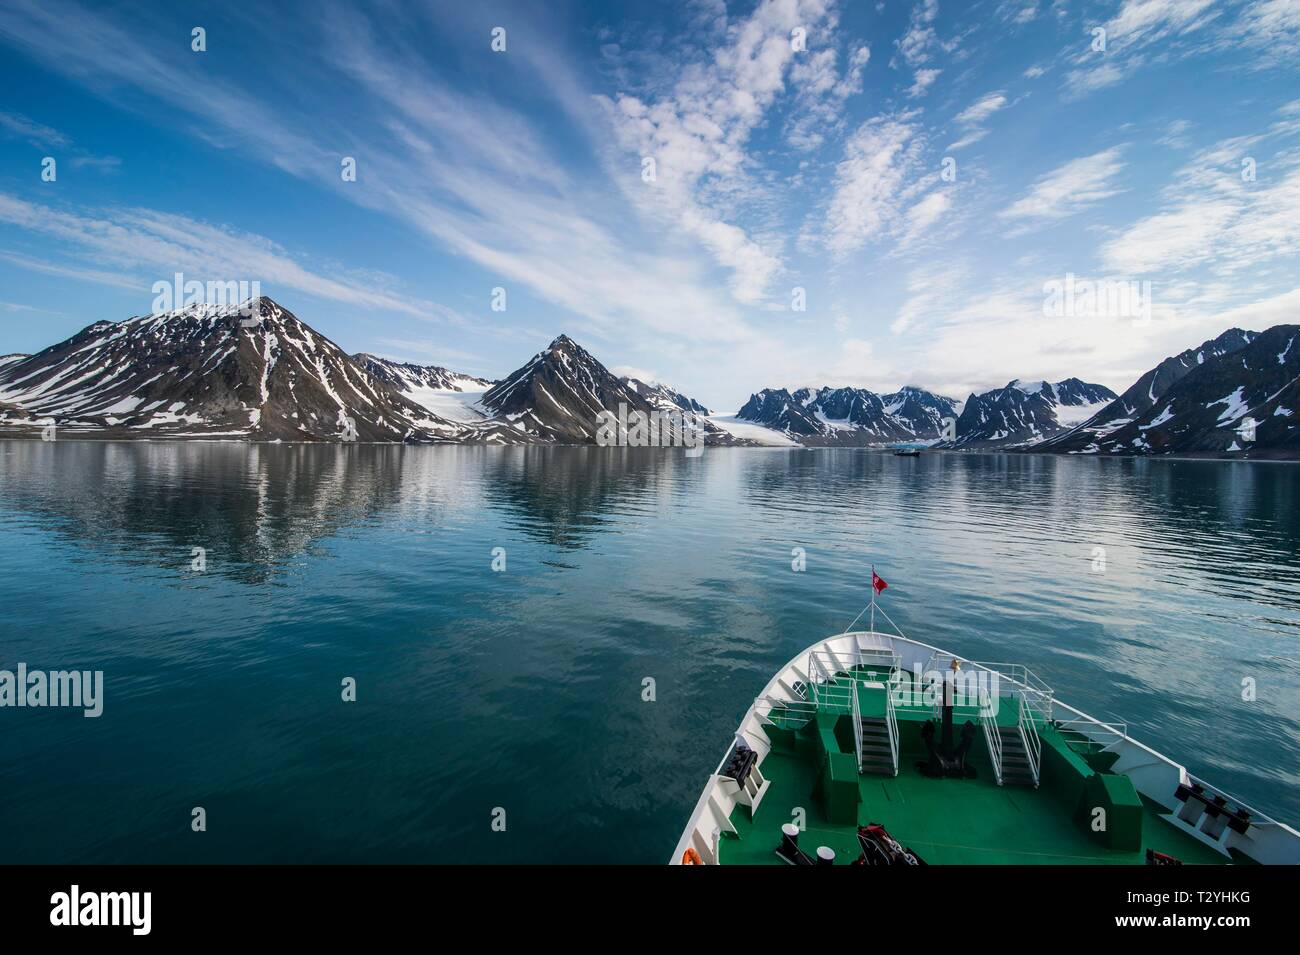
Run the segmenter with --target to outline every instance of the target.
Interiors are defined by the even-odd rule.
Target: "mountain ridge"
[[[342,349],[266,296],[235,307],[194,305],[157,315],[134,316],[119,322],[95,322],[63,341],[22,359],[0,365],[0,400],[22,409],[23,421],[8,413],[0,424],[30,428],[39,419],[81,436],[202,438],[227,437],[266,441],[318,441],[347,440],[434,443],[502,442],[515,440],[498,428],[472,429],[429,412],[356,364]]]
[[[405,391],[421,388],[449,391],[484,391],[496,382],[490,380],[457,372],[442,366],[421,364],[385,358],[365,352],[351,354],[352,359],[372,374]]]
[[[1117,396],[1110,389],[1072,377],[1054,383],[1043,380],[1030,382],[1014,379],[1001,388],[968,397],[956,422],[955,436],[939,445],[945,449],[959,450],[969,448],[991,449],[1031,446],[1067,429],[1072,425],[1062,422],[1062,408],[1070,409],[1085,418],[1099,407],[1113,400]]]
[[[735,416],[710,416],[707,406],[666,384],[617,376],[564,333],[499,382],[363,352],[351,355],[266,296],[237,307],[194,305],[163,314],[93,322],[66,339],[33,354],[0,355],[0,436],[35,437],[51,422],[60,433],[78,437],[491,444],[601,444],[600,422],[616,414],[650,417],[683,429],[685,420],[700,423],[706,444],[870,447],[922,443],[944,450],[991,450],[1120,455],[1169,454],[1300,457],[1300,368],[1299,325],[1277,325],[1261,333],[1234,328],[1156,364],[1120,395],[1074,376],[1054,382],[1017,380],[960,402],[912,385],[884,395],[855,387],[766,388],[754,393]]]
[[[807,446],[866,446],[940,439],[944,419],[955,414],[957,403],[952,399],[911,386],[883,396],[864,388],[823,386],[818,388],[804,387],[792,392],[784,388],[767,388],[753,394],[735,415],[739,420],[764,425]]]
[[[1147,402],[1135,402],[1121,397],[1050,447],[1053,452],[1081,454],[1228,454],[1254,451],[1300,454],[1300,345],[1300,325],[1278,325],[1259,333],[1231,329],[1220,336],[1161,363],[1133,386],[1146,386]],[[1182,373],[1166,363],[1176,361]],[[1156,373],[1164,366],[1164,379]]]
[[[1044,443],[1043,450],[1069,452],[1082,451],[1098,433],[1107,433],[1122,427],[1135,416],[1143,415],[1174,385],[1195,367],[1237,351],[1249,344],[1259,333],[1230,328],[1216,337],[1163,360],[1142,375],[1109,405],[1065,434],[1055,436]]]

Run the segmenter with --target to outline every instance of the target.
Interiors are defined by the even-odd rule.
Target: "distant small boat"
[[[910,448],[899,448],[894,450],[894,456],[915,457],[919,457],[921,453],[920,449]]]

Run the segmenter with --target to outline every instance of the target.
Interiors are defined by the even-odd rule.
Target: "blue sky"
[[[1012,379],[1080,377],[1121,389],[1158,360],[1234,325],[1257,328],[1300,319],[1300,2],[1179,0],[919,2],[429,3],[212,5],[4,0],[0,27],[0,352],[38,350],[93,322],[149,312],[154,281],[248,280],[344,347],[501,377],[565,331],[615,370],[663,380],[727,411],[762,386],[919,384],[960,397]],[[1070,275],[1082,282],[1150,282],[1149,317],[1082,308],[1064,316],[1044,314],[1045,287]],[[356,158],[356,182],[342,180],[342,157]],[[41,180],[44,157],[56,159],[56,180]],[[206,52],[192,50],[193,28],[206,30]],[[506,311],[490,309],[496,287],[506,289]],[[505,51],[490,48],[495,27],[505,29]]]

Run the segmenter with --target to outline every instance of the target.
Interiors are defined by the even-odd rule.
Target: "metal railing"
[[[809,702],[819,709],[830,712],[851,713],[856,705],[855,681],[847,677],[820,682],[814,682],[809,685],[810,693]]]
[[[890,744],[894,775],[897,776],[899,771],[899,733],[893,694],[888,687],[884,687],[886,702],[886,718],[890,739]]]
[[[862,721],[859,697],[860,687],[867,687],[880,690],[885,697],[885,724],[889,743],[891,764],[893,775],[898,775],[900,758],[899,743],[899,732],[893,694],[887,684],[879,681],[853,679],[851,683],[853,688],[852,699],[854,732],[857,751],[859,771],[864,771],[864,759]]]
[[[849,712],[851,705],[849,684],[854,683],[880,683],[887,686],[897,681],[899,670],[899,655],[892,650],[868,647],[858,651],[841,651],[819,650],[810,652],[808,659],[808,699],[819,702],[826,708],[842,708],[842,712]]]
[[[863,737],[857,680],[851,682],[852,690],[852,717],[857,763],[859,773],[863,772]]]
[[[1108,723],[1091,718],[1076,718],[1074,719],[1056,721],[1054,725],[1058,730],[1081,736],[1085,742],[1099,746],[1102,753],[1128,738],[1127,724],[1122,722]],[[1099,732],[1103,737],[1110,736],[1109,740],[1097,739],[1091,734]],[[1067,738],[1067,744],[1073,742]]]
[[[1038,733],[1034,711],[1022,704],[1019,715],[1019,730],[1025,745],[1026,754],[1035,786],[1040,783],[1041,749],[1041,739]]]
[[[810,678],[825,681],[834,681],[842,677],[853,677],[859,679],[877,679],[883,682],[893,679],[900,667],[901,657],[892,647],[876,646],[865,646],[855,650],[815,650],[809,652],[808,671]]]
[[[967,665],[994,673],[999,677],[999,683],[1010,683],[1013,693],[1032,709],[1045,721],[1051,721],[1054,690],[1032,671],[1020,664],[971,661]]]
[[[850,669],[856,673],[870,674],[879,672],[881,681],[888,681],[899,670],[901,663],[901,656],[893,647],[892,643],[875,638],[866,643],[859,642],[857,650],[851,654]]]
[[[1033,672],[1021,664],[975,661],[969,661],[947,653],[935,652],[926,665],[927,670],[945,672],[950,671],[953,660],[957,660],[966,672],[983,671],[996,680],[998,695],[1003,695],[1003,686],[1011,691],[1007,694],[1018,698],[1026,705],[1033,709],[1044,722],[1051,721],[1054,690]]]
[[[996,783],[1000,786],[1003,780],[1002,763],[1002,752],[1001,737],[996,724],[997,707],[993,706],[992,701],[986,689],[980,689],[980,719],[994,772]]]
[[[881,689],[885,698],[885,723],[889,740],[892,771],[897,776],[900,761],[899,744],[900,737],[892,685],[899,677],[897,654],[888,649],[881,653],[875,648],[865,648],[865,653],[849,652],[811,651],[807,663],[807,680],[803,683],[806,699],[786,699],[768,696],[757,698],[754,705],[757,715],[768,723],[792,729],[800,729],[815,718],[818,711],[850,715],[852,719],[855,751],[859,771],[863,768],[864,740],[860,696],[860,687],[867,686]]]
[[[764,696],[755,699],[755,714],[768,723],[789,729],[800,729],[814,718],[818,709],[817,704],[811,700],[786,699]]]

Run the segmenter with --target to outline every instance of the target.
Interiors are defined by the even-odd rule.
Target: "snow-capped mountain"
[[[1253,454],[1291,456],[1300,450],[1300,325],[1278,325],[1260,334],[1233,329],[1199,348],[1168,359],[1133,386],[1143,389],[1138,397],[1126,394],[1059,443],[1055,441],[1049,450],[1104,454]]]
[[[917,387],[906,386],[897,392],[880,396],[886,414],[905,425],[918,440],[932,440],[942,436],[945,421],[957,418],[961,410],[961,404],[948,397],[939,395]]]
[[[765,389],[753,395],[736,415],[739,420],[761,424],[807,446],[865,446],[914,441],[937,440],[941,435],[944,418],[955,417],[956,405],[953,400],[910,386],[890,395],[880,396],[866,389],[822,387],[818,389],[801,388],[791,392],[786,389]]]
[[[981,394],[972,394],[965,403],[956,423],[956,439],[943,445],[947,448],[987,448],[1029,446],[1034,445],[1087,419],[1107,405],[1116,397],[1113,391],[1100,385],[1085,383],[1076,377],[1057,382],[1013,380],[1002,388]]]
[[[635,378],[626,377],[621,380],[657,407],[665,411],[674,409],[687,411],[706,416],[712,413],[703,404],[659,382],[645,382]]]
[[[752,395],[736,414],[738,419],[759,424],[798,439],[822,435],[828,428],[819,421],[814,412],[810,411],[786,389],[764,389]]]
[[[52,422],[60,435],[118,438],[229,438],[249,440],[595,444],[600,412],[709,413],[701,403],[665,385],[616,376],[564,334],[503,381],[494,383],[443,368],[390,361],[365,353],[352,356],[265,296],[240,307],[191,306],[168,313],[95,324],[35,355],[0,355],[0,436],[33,436]],[[942,449],[998,448],[1069,453],[1300,456],[1300,325],[1281,325],[1260,334],[1236,329],[1160,363],[1121,395],[1073,377],[1056,383],[1015,381],[960,403],[912,386],[884,396],[856,388],[765,389],[751,396],[739,413],[705,420],[706,444],[870,447],[910,441],[939,442],[947,421],[955,418],[956,440],[935,444]]]
[[[98,321],[65,341],[27,357],[0,365],[0,400],[18,406],[31,418],[54,421],[63,432],[114,437],[237,437],[257,440],[447,442],[527,440],[497,427],[476,429],[433,414],[357,364],[343,350],[270,299],[263,297],[239,307],[191,306],[164,314],[137,317],[118,322]],[[0,427],[18,422],[12,415]]]
[[[514,426],[543,440],[565,443],[595,443],[598,419],[601,410],[617,410],[620,403],[631,410],[652,411],[652,405],[564,334],[560,335],[526,364],[487,390],[481,400],[482,407],[491,415],[504,418]]]
[[[357,353],[352,356],[353,360],[377,378],[408,394],[424,389],[439,391],[464,392],[481,392],[491,387],[494,381],[459,373],[440,366],[415,364],[387,359],[367,353]]]
[[[630,380],[616,377],[602,364],[566,335],[560,335],[543,351],[483,394],[479,404],[490,417],[541,440],[573,444],[589,444],[597,442],[598,418],[603,410],[619,414],[620,407],[647,415],[668,410],[682,414],[681,405],[656,393],[646,397]],[[743,444],[710,422],[704,421],[705,441],[709,444]]]
[[[64,435],[122,438],[234,438],[251,440],[444,442],[449,443],[595,443],[599,412],[705,411],[702,405],[668,387],[620,380],[572,340],[563,335],[506,380],[496,383],[442,368],[391,361],[365,353],[352,356],[266,297],[239,307],[192,306],[164,314],[93,324],[69,339],[36,354],[0,357],[0,434],[32,435],[51,420]],[[745,444],[707,421],[704,434],[709,444]]]
[[[1077,409],[1106,404],[1115,399],[1115,393],[1106,387],[1087,383],[1075,376],[1047,386],[1058,407],[1058,418],[1065,418],[1071,415],[1076,415],[1083,413],[1077,410],[1067,413],[1064,409]]]
[[[1199,346],[1166,359],[1144,374],[1115,400],[1090,417],[1076,423],[1077,427],[1044,443],[1041,450],[1070,452],[1085,450],[1098,439],[1121,429],[1146,413],[1179,381],[1194,369],[1216,358],[1236,352],[1248,345],[1257,337],[1259,333],[1233,328]]]
[[[440,366],[426,366],[389,360],[365,353],[359,353],[351,357],[362,367],[377,378],[385,382],[411,400],[442,418],[462,423],[476,425],[483,423],[488,417],[480,402],[484,392],[493,385],[493,381],[455,372]]]

